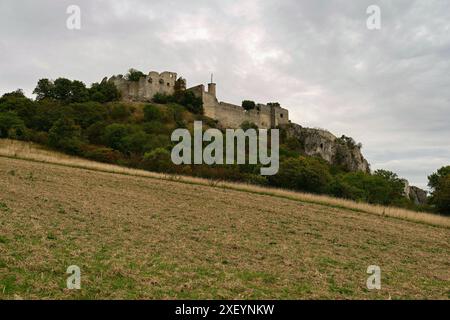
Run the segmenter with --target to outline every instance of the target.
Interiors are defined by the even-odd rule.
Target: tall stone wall
[[[177,79],[177,74],[172,72],[164,72],[160,74],[157,72],[151,71],[147,76],[139,78],[139,81],[131,81],[127,80],[121,75],[112,77],[108,80],[115,84],[122,96],[122,100],[129,101],[150,101],[156,93],[169,94],[174,94],[175,83]]]
[[[201,85],[188,89],[194,93],[197,96],[202,98],[204,111],[205,115],[218,121],[221,126],[225,128],[239,128],[243,122],[247,121],[255,124],[260,128],[272,128],[280,125],[289,123],[289,115],[287,110],[280,107],[258,104],[255,109],[249,110],[247,111],[240,106],[224,102],[219,102],[216,96],[216,88],[215,84],[208,84],[208,91],[205,91],[205,86]]]

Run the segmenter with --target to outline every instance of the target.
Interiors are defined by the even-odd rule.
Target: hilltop
[[[428,197],[415,192],[412,197],[405,186],[405,180],[390,171],[378,170],[372,173],[368,163],[362,154],[360,144],[350,137],[336,137],[326,130],[306,128],[290,122],[288,112],[277,103],[257,104],[249,100],[244,100],[241,107],[217,100],[215,83],[210,83],[206,92],[202,85],[186,89],[186,81],[173,73],[159,73],[151,72],[147,75],[132,69],[128,75],[109,78],[88,88],[80,81],[59,78],[55,80],[40,79],[35,90],[36,100],[27,99],[20,90],[5,94],[0,100],[0,138],[9,138],[36,142],[56,150],[97,161],[156,172],[172,173],[218,180],[234,181],[308,192],[375,204],[396,206],[421,211],[434,211],[434,207],[424,204]],[[259,164],[237,165],[174,165],[170,153],[175,144],[171,139],[171,135],[176,128],[185,128],[192,132],[194,121],[202,121],[204,129],[214,128],[223,131],[230,126],[244,129],[275,128],[280,129],[280,155],[279,172],[274,176],[261,176]]]

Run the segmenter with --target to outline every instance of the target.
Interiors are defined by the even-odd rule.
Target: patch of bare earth
[[[0,157],[0,298],[62,299],[71,298],[103,299],[110,298],[164,299],[168,298],[293,299],[327,298],[356,299],[449,298],[450,282],[450,229],[385,217],[264,195],[149,178],[122,175]],[[81,291],[66,290],[66,268],[77,264],[81,269]],[[371,291],[366,288],[368,265],[379,265],[382,272],[382,289]]]

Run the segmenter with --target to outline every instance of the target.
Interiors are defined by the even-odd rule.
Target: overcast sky
[[[124,74],[131,67],[146,71],[173,71],[186,78],[189,86],[207,83],[213,71],[220,100],[239,104],[244,98],[261,102],[278,101],[289,110],[291,120],[303,126],[326,128],[338,136],[346,134],[363,143],[363,153],[374,169],[381,168],[391,169],[412,183],[425,188],[429,174],[444,165],[450,164],[450,0],[388,0],[384,1],[348,0],[279,0],[275,1],[239,0],[170,1],[108,0],[60,1],[50,0],[0,0],[0,95],[21,87],[29,97],[38,79],[64,77],[81,80],[88,84],[114,74]],[[69,30],[66,26],[68,5],[78,5],[81,9],[81,30]],[[373,4],[381,8],[381,30],[367,30],[367,7]]]

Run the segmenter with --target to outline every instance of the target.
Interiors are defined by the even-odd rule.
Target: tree
[[[275,186],[280,187],[318,193],[325,193],[328,186],[331,181],[331,176],[328,165],[319,159],[313,158],[299,157],[301,158],[287,158],[281,162],[279,172],[275,175],[268,178],[270,183]]]
[[[77,102],[79,103],[88,101],[90,97],[89,91],[86,87],[84,83],[80,81],[75,80],[71,82],[70,88],[71,94],[70,99],[69,97],[70,102]]]
[[[429,176],[428,177],[429,183],[428,181],[428,186],[432,189],[434,190],[435,189],[439,186],[440,180],[444,178],[448,175],[450,175],[450,164],[449,166],[445,166],[439,169],[434,173]]]
[[[183,91],[178,97],[176,101],[175,102],[182,105],[182,106],[186,107],[187,110],[195,114],[203,114],[203,103],[202,98],[198,97],[191,91]]]
[[[441,179],[440,180],[438,185],[433,193],[433,203],[438,211],[439,212],[446,215],[450,215],[450,175],[447,175]]]
[[[126,152],[126,149],[125,144],[123,139],[130,133],[130,129],[127,125],[121,124],[116,124],[118,123],[109,125],[105,128],[104,138],[103,138],[107,146],[120,151],[122,152]]]
[[[3,113],[0,113],[0,138],[24,138],[26,134],[26,128],[24,122],[13,112],[7,112]]]
[[[126,76],[125,75],[126,80],[136,82],[140,80],[140,78],[145,77],[145,74],[142,72],[133,68],[131,68]]]
[[[54,84],[48,79],[40,79],[37,84],[36,88],[34,89],[33,94],[37,94],[36,100],[50,99],[54,98]]]
[[[55,148],[60,149],[71,154],[80,154],[80,148],[82,144],[80,139],[81,133],[80,127],[76,125],[72,119],[66,117],[62,117],[62,118],[55,122],[49,132],[48,141],[50,146]]]
[[[255,108],[256,106],[255,102],[253,101],[248,100],[244,100],[243,102],[242,100],[242,107],[246,110],[251,110]]]
[[[103,103],[120,100],[119,99],[120,97],[120,93],[114,83],[106,81],[102,81],[101,83],[94,83],[89,90],[90,100],[98,102]]]
[[[450,166],[444,166],[428,177],[429,182],[428,185],[432,190],[432,192],[430,201],[436,208],[440,213],[450,215]]]
[[[374,176],[377,176],[382,178],[388,183],[389,187],[389,194],[390,202],[391,204],[394,200],[403,198],[403,195],[405,184],[403,180],[399,178],[397,174],[391,171],[379,169],[374,172]]]
[[[65,102],[70,102],[72,95],[71,88],[72,90],[72,82],[69,80],[65,78],[59,78],[54,81],[53,95],[54,99]]]

